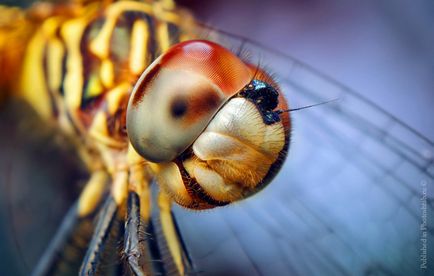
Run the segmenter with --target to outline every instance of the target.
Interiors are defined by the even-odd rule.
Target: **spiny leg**
[[[89,241],[93,232],[93,221],[100,202],[104,192],[107,179],[107,174],[103,171],[95,171],[86,185],[79,199],[70,209],[64,219],[58,231],[39,261],[31,275],[76,274],[80,265],[81,258],[87,247]]]
[[[133,275],[160,275],[164,273],[160,262],[158,261],[160,256],[153,239],[152,234],[152,227],[149,220],[144,220],[140,213],[140,202],[139,195],[134,192],[130,192],[128,200],[128,211],[125,229],[125,237],[124,252],[129,269]]]
[[[125,257],[127,261],[132,274],[137,275],[146,275],[144,266],[145,262],[145,234],[145,223],[140,216],[140,204],[138,195],[134,192],[130,192],[128,199],[127,214],[127,218],[125,227],[124,250]]]
[[[126,264],[132,274],[139,275],[183,275],[191,271],[191,267],[188,255],[178,231],[176,225],[174,218],[171,212],[171,201],[165,194],[160,193],[151,213],[150,187],[151,177],[143,165],[139,162],[140,158],[135,151],[131,150],[129,155],[130,165],[129,187],[131,192],[129,193],[127,218],[125,228],[125,238],[124,251],[127,262]]]
[[[130,166],[129,186],[130,190],[128,201],[127,217],[125,226],[124,249],[124,257],[126,261],[127,270],[134,275],[158,275],[162,274],[162,268],[161,263],[154,260],[159,260],[159,256],[151,234],[150,216],[151,212],[150,207],[150,193],[149,189],[150,177],[146,172],[139,156],[130,148],[129,156]]]

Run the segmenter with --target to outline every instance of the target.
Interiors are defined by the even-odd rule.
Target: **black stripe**
[[[180,42],[180,37],[181,31],[179,27],[179,26],[173,23],[168,23],[168,29],[170,40],[172,45]]]
[[[66,75],[67,62],[68,50],[65,42],[62,37],[60,32],[61,28],[58,28],[56,34],[57,39],[62,43],[62,46],[65,52],[62,58],[61,71],[61,77],[59,91],[60,95],[62,95],[63,96],[65,92],[64,89],[64,83]]]

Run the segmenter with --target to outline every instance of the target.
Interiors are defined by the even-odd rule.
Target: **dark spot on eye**
[[[148,86],[155,78],[158,74],[160,70],[160,65],[156,64],[147,74],[144,78],[139,84],[136,89],[132,103],[135,106],[141,101],[146,91]]]
[[[216,92],[212,90],[208,90],[204,89],[205,90],[200,90],[194,93],[194,97],[189,98],[189,107],[191,110],[185,120],[186,123],[192,124],[199,120],[201,120],[214,114],[221,102],[221,100],[219,96]]]
[[[183,116],[187,113],[188,105],[186,98],[182,97],[176,97],[172,102],[170,106],[170,110],[172,117],[177,118],[179,118]]]

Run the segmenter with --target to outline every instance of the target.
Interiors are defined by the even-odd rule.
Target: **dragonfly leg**
[[[90,179],[86,185],[78,201],[70,208],[53,240],[50,242],[49,246],[42,256],[31,275],[38,275],[67,274],[78,270],[81,262],[81,258],[84,253],[93,232],[93,221],[106,185],[107,175],[104,171],[97,171],[92,174]]]
[[[130,192],[128,197],[127,216],[125,227],[124,250],[125,258],[127,262],[127,265],[130,269],[133,275],[146,275],[145,271],[146,269],[144,265],[146,261],[145,258],[146,258],[145,251],[146,251],[145,244],[145,224],[144,220],[140,216],[140,205],[139,196],[134,192]]]
[[[133,275],[159,275],[163,274],[163,270],[161,264],[158,260],[160,255],[156,246],[155,241],[152,236],[152,226],[150,220],[144,220],[140,213],[141,208],[139,195],[134,192],[130,192],[128,200],[128,206],[127,219],[125,227],[124,252],[124,255],[127,262],[127,266]]]
[[[106,186],[108,179],[108,174],[103,170],[99,170],[92,173],[91,177],[89,181],[84,188],[80,196],[78,203],[77,209],[79,217],[85,217],[96,210],[96,208],[100,203],[105,193]]]
[[[116,270],[119,268],[117,247],[123,225],[122,224],[125,212],[124,204],[126,199],[126,193],[128,173],[125,171],[121,171],[114,174],[114,181],[112,187],[112,191],[105,201],[101,209],[95,231],[90,242],[88,249],[82,263],[80,270],[80,275],[91,275],[104,274],[110,270]]]
[[[135,164],[130,167],[130,171],[129,186],[131,191],[128,196],[127,217],[125,225],[124,248],[124,252],[123,256],[126,261],[127,269],[134,275],[158,275],[162,274],[161,263],[153,261],[159,258],[158,252],[154,250],[156,248],[153,244],[150,217],[150,204],[149,179],[142,164]]]
[[[160,191],[157,199],[158,211],[156,207],[153,215],[154,235],[157,241],[165,272],[169,275],[186,275],[193,272],[193,267],[190,258],[177,226],[175,218],[171,210],[172,201],[164,192]]]

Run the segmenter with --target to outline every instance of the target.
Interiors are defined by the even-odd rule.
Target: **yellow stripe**
[[[50,99],[46,84],[43,65],[44,57],[44,50],[46,43],[46,37],[42,28],[34,36],[29,42],[22,68],[21,87],[20,89],[23,97],[28,101],[42,117],[49,118],[52,114]]]
[[[109,56],[109,48],[110,44],[111,36],[116,25],[116,22],[117,18],[115,17],[108,17],[98,35],[90,42],[89,49],[91,52],[101,59],[107,59]]]
[[[90,47],[90,51],[100,58],[105,59],[109,58],[110,47],[110,43],[111,37],[116,26],[116,22],[121,14],[126,11],[141,11],[147,14],[152,14],[152,8],[149,4],[137,2],[123,1],[121,2],[117,2],[111,5],[107,8],[106,15],[106,19],[105,23],[97,37],[91,42]]]
[[[102,83],[105,87],[110,88],[114,85],[114,67],[113,62],[109,59],[107,58],[102,61],[100,71],[100,78],[102,82]]]
[[[108,92],[106,98],[108,111],[110,115],[114,115],[119,108],[122,100],[129,93],[131,89],[131,84],[126,82],[122,83],[114,88]]]
[[[88,78],[88,81],[86,91],[86,98],[91,98],[99,96],[103,92],[103,88],[104,89],[100,79],[100,75],[95,73],[91,73]]]
[[[148,50],[149,30],[147,22],[142,20],[135,21],[132,29],[131,40],[131,47],[129,61],[129,66],[132,73],[138,75],[142,73],[148,64]]]
[[[128,195],[128,173],[129,172],[121,170],[117,170],[113,177],[113,184],[111,188],[111,195],[112,193],[114,199],[118,206],[122,205],[126,200]]]
[[[181,23],[181,18],[178,13],[172,11],[175,7],[172,1],[166,0],[162,3],[158,2],[153,4],[149,3],[130,1],[122,1],[114,3],[107,8],[106,14],[106,20],[104,25],[97,37],[90,43],[90,51],[100,58],[105,59],[109,58],[111,37],[116,26],[116,23],[119,17],[123,12],[130,11],[135,11],[142,12],[151,16],[153,16],[162,21],[177,24],[177,25]],[[191,16],[187,15],[187,13],[183,13],[183,21],[191,23]],[[167,49],[167,44],[165,41],[164,49]],[[166,26],[161,28],[167,28]]]
[[[166,52],[169,48],[171,44],[170,42],[170,38],[168,28],[168,24],[165,22],[158,22],[156,32],[157,30],[157,37],[159,48],[160,46],[161,53]]]
[[[171,10],[175,9],[175,4],[173,0],[160,0],[164,8],[164,9]]]
[[[185,272],[182,260],[181,247],[173,221],[172,216],[170,211],[171,209],[171,202],[167,195],[160,191],[158,198],[158,203],[160,210],[160,219],[164,235],[165,238],[172,257],[180,275],[184,275]]]
[[[90,178],[83,190],[80,196],[78,204],[78,214],[80,217],[84,217],[88,215],[94,211],[98,205],[102,198],[104,194],[104,192],[108,178],[108,174],[103,170],[99,170],[92,173]]]
[[[61,29],[61,34],[66,44],[68,52],[66,67],[66,74],[64,82],[65,94],[65,101],[69,110],[74,110],[79,108],[81,103],[84,82],[83,75],[83,67],[82,56],[80,50],[80,43],[84,30],[88,23],[88,21],[83,18],[79,18],[66,22]]]

